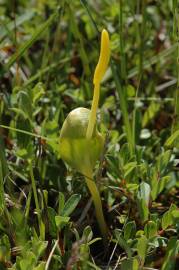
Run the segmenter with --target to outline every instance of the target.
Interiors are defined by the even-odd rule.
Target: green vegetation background
[[[144,0],[126,1],[122,0],[72,1],[66,0],[62,1],[2,0],[0,4],[0,179],[0,269],[22,270],[93,269],[121,269],[125,270],[150,269],[175,270],[179,269],[179,209],[179,175],[178,171],[179,161],[179,61],[179,17],[177,0],[161,1]],[[68,113],[76,107],[90,107],[93,91],[92,79],[100,48],[100,32],[104,27],[108,30],[111,41],[111,62],[101,87],[99,118],[99,126],[106,138],[104,153],[101,161],[96,167],[95,177],[101,194],[104,212],[110,233],[108,246],[104,248],[96,220],[94,208],[82,175],[65,165],[60,158],[58,145],[60,129]]]

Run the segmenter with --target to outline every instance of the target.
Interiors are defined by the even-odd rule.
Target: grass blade
[[[174,39],[177,43],[176,61],[176,65],[177,81],[176,92],[175,97],[175,101],[174,118],[172,128],[172,133],[177,130],[179,129],[179,60],[178,62],[179,56],[179,16],[177,8],[177,1],[175,0],[173,0],[173,31]],[[178,139],[177,144],[179,144],[179,140]]]
[[[120,107],[121,109],[124,122],[127,139],[127,140],[129,144],[130,152],[131,156],[133,155],[134,151],[134,146],[132,133],[131,126],[129,119],[128,108],[126,95],[124,91],[124,89],[121,84],[119,80],[118,75],[116,69],[116,68],[112,62],[111,63],[111,67],[113,75],[117,90],[119,97]]]
[[[4,184],[3,182],[4,178],[8,173],[8,169],[5,155],[4,150],[4,144],[2,138],[0,138],[0,216],[1,214],[4,210],[5,205],[4,190]]]
[[[10,67],[15,63],[17,59],[21,58],[23,55],[32,45],[40,36],[50,25],[54,20],[57,17],[58,13],[59,12],[56,12],[50,16],[50,18],[37,29],[29,40],[28,40],[20,47],[18,51],[17,51],[11,56],[9,60],[5,66],[5,70],[9,70]]]

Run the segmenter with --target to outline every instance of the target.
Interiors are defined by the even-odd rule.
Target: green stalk
[[[123,0],[119,0],[120,9],[119,20],[119,29],[120,33],[119,31],[120,39],[120,48],[121,64],[121,74],[120,74],[122,79],[125,83],[125,86],[126,86],[127,80],[126,63],[125,53],[124,48],[125,46],[124,41],[125,39],[123,33],[124,26],[123,25],[123,4],[124,6]],[[125,87],[125,91],[126,91],[126,87]]]
[[[138,83],[136,91],[134,107],[133,112],[132,126],[133,134],[133,138],[134,146],[138,143],[140,132],[139,132],[138,113],[139,113],[135,103],[136,103],[138,99],[138,95],[143,77],[144,63],[145,39],[146,21],[146,0],[142,0],[141,5],[142,24],[140,26],[136,21],[136,32],[139,33],[139,34],[136,41],[139,43],[139,56],[138,75]],[[136,13],[139,13],[140,11],[140,1],[138,1],[137,4],[137,8]],[[133,16],[135,16],[135,6],[134,4],[133,11]]]
[[[126,93],[127,91],[126,85],[127,83],[127,78],[126,63],[124,47],[125,47],[123,30],[125,26],[124,27],[123,16],[124,4],[125,4],[123,0],[119,0],[120,9],[119,20],[119,25],[120,45],[120,53],[121,57],[120,72],[120,80],[113,63],[111,63],[111,67],[115,82],[119,97],[120,105],[123,117],[124,124],[126,133],[126,135],[129,146],[131,157],[134,153],[134,144],[132,130],[131,124],[129,120],[128,107],[128,102]]]
[[[139,28],[140,38],[139,57],[139,77],[141,81],[143,77],[143,69],[144,55],[145,49],[144,47],[145,43],[145,39],[146,23],[146,0],[142,0],[141,5],[142,24],[141,25]]]
[[[4,212],[5,204],[4,192],[3,177],[2,164],[0,159],[0,215]]]
[[[116,86],[117,91],[119,98],[120,106],[122,113],[124,123],[126,134],[127,139],[129,146],[131,158],[133,156],[134,152],[134,144],[132,131],[131,124],[129,119],[128,106],[126,92],[125,94],[124,89],[121,84],[121,83],[117,74],[116,68],[112,60],[111,63],[111,67],[114,78],[114,79]]]
[[[171,131],[173,133],[177,130],[179,129],[179,59],[179,33],[179,15],[177,5],[177,0],[173,0],[173,32],[174,40],[177,44],[176,59],[177,59],[176,64],[177,82],[175,97],[174,112],[174,118]],[[178,145],[178,142],[177,143]]]
[[[44,235],[43,224],[41,220],[41,214],[39,204],[37,193],[37,190],[34,176],[33,171],[32,163],[31,160],[29,164],[30,174],[31,180],[33,193],[35,202],[36,209],[37,211],[37,215],[39,227],[40,235],[41,239],[44,239]]]
[[[104,242],[106,243],[107,241],[108,230],[107,227],[104,217],[102,207],[101,199],[100,194],[98,190],[97,186],[94,180],[93,181],[93,176],[92,171],[88,171],[87,173],[86,171],[85,177],[86,183],[89,190],[91,194],[95,208],[96,213],[96,217],[102,234]]]

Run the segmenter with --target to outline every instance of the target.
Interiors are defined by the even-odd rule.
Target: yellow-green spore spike
[[[93,84],[94,82],[94,91],[92,105],[90,114],[89,121],[86,134],[86,138],[89,139],[92,137],[93,131],[95,125],[96,119],[96,114],[98,106],[100,93],[100,83],[105,73],[106,72],[110,57],[110,44],[108,32],[104,29],[102,32],[101,37],[101,46],[99,60],[94,73]]]
[[[95,70],[93,80],[94,85],[100,84],[101,81],[107,69],[110,57],[110,44],[109,35],[107,31],[108,30],[103,29],[101,36],[101,45],[100,54],[99,58],[98,63]]]

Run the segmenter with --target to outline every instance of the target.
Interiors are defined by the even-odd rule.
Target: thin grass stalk
[[[120,108],[121,109],[124,123],[127,140],[129,145],[130,153],[131,157],[133,156],[134,152],[134,145],[132,133],[131,124],[129,118],[128,107],[126,93],[124,92],[124,88],[123,88],[119,79],[118,72],[117,74],[116,68],[114,65],[113,61],[111,61],[111,67],[115,82],[118,95],[119,96]]]
[[[177,79],[177,83],[175,95],[174,113],[174,117],[172,126],[171,133],[173,133],[177,130],[179,129],[179,14],[177,6],[177,1],[175,0],[173,0],[173,32],[174,40],[177,44],[177,49],[176,56],[177,54],[176,60],[177,58],[176,65]]]
[[[146,0],[142,0],[141,6],[142,22],[141,26],[139,27],[138,23],[136,26],[139,32],[139,44],[140,42],[139,51],[139,57],[138,76],[138,83],[136,91],[134,107],[133,114],[133,120],[132,124],[133,136],[134,145],[136,145],[137,140],[138,142],[140,132],[139,131],[137,125],[137,111],[136,104],[140,90],[141,84],[143,78],[144,62],[144,52],[145,38],[146,20]],[[140,1],[138,1],[137,12],[139,12]]]
[[[4,189],[3,180],[3,173],[1,159],[0,161],[0,215],[3,213],[5,206]]]
[[[123,22],[123,7],[124,5],[123,0],[119,0],[120,9],[119,18],[119,27],[120,43],[120,57],[121,61],[120,59],[121,74],[120,74],[125,84],[124,84],[126,87],[127,80],[126,63],[125,51],[124,50],[125,44],[123,31],[124,27]]]
[[[45,239],[44,238],[43,226],[41,218],[41,214],[38,198],[36,185],[33,171],[32,162],[32,161],[29,162],[29,166],[31,181],[32,187],[35,203],[37,214],[39,228],[40,234],[41,239]]]
[[[145,47],[144,49],[145,43],[145,39],[146,23],[146,0],[142,0],[141,3],[141,7],[142,23],[140,27],[139,26],[140,39],[139,56],[139,80],[142,80],[143,74],[143,67],[144,59],[144,55]]]

